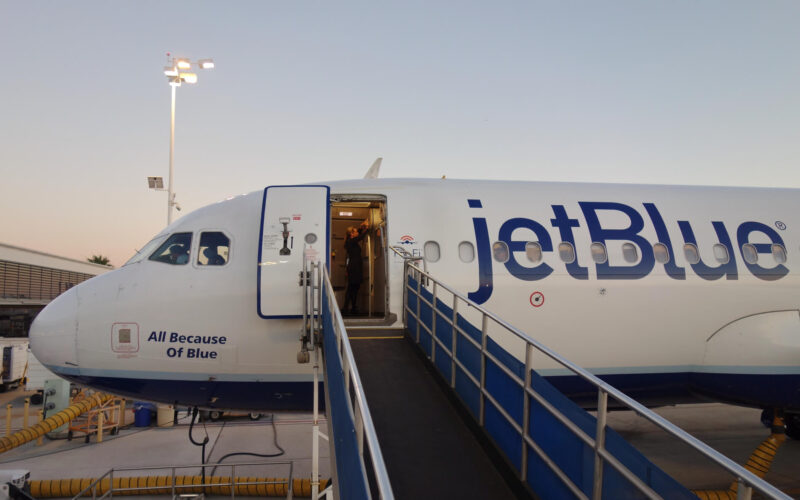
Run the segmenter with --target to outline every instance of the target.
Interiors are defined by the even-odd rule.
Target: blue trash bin
[[[156,409],[154,404],[143,402],[138,402],[134,404],[134,423],[135,427],[148,427],[151,425],[152,417],[152,412]]]

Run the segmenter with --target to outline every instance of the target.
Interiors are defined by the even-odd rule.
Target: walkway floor
[[[492,499],[517,498],[498,471],[443,390],[428,371],[423,361],[408,341],[394,331],[350,331],[351,343],[395,496],[399,499],[425,498]]]

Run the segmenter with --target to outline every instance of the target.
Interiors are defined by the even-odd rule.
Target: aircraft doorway
[[[386,203],[383,197],[359,195],[332,195],[331,218],[331,278],[337,301],[340,307],[344,308],[348,286],[352,286],[348,269],[353,269],[354,264],[348,265],[348,253],[346,247],[348,228],[359,228],[366,220],[369,225],[367,229],[361,231],[362,235],[357,245],[361,248],[361,280],[355,300],[354,314],[350,305],[342,313],[347,322],[383,322],[388,320],[388,267],[386,237]],[[352,281],[357,282],[359,277],[355,271]]]

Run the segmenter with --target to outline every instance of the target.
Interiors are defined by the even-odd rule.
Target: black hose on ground
[[[272,454],[262,454],[251,452],[235,452],[227,454],[220,458],[212,470],[211,476],[214,476],[217,468],[225,459],[235,456],[253,456],[261,458],[273,458],[281,456],[285,454],[285,450],[278,444],[277,430],[275,422],[275,415],[271,414],[271,423],[273,431],[273,436],[274,446],[281,452]]]
[[[206,458],[206,446],[209,441],[207,433],[202,442],[198,442],[194,440],[193,435],[193,428],[198,415],[199,410],[197,406],[194,406],[192,413],[192,418],[190,423],[189,432],[189,438],[191,443],[197,446],[202,446],[201,455],[201,464],[204,466]],[[202,467],[202,471],[201,476],[202,476],[203,484],[205,484],[205,467]]]

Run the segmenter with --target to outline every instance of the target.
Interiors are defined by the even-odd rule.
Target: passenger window
[[[622,246],[622,251],[624,260],[629,263],[635,263],[639,260],[638,253],[636,245],[629,243],[624,243]]]
[[[460,243],[458,248],[459,252],[459,257],[462,262],[469,263],[473,261],[475,257],[474,246],[469,241],[464,241]]]
[[[424,257],[426,261],[431,262],[436,262],[440,260],[440,248],[438,243],[434,241],[427,241],[424,245]]]
[[[529,261],[533,263],[539,263],[542,259],[542,251],[540,243],[536,242],[527,242],[525,248],[526,256]]]
[[[230,245],[230,240],[223,232],[203,232],[200,237],[200,241],[197,264],[200,266],[219,266],[224,265],[229,261]]]
[[[576,257],[574,248],[572,244],[568,242],[563,242],[559,244],[559,254],[562,261],[569,264],[575,261]]]
[[[700,262],[700,258],[699,253],[697,246],[691,243],[684,244],[684,254],[686,259],[689,264],[696,264]]]
[[[595,242],[590,245],[591,252],[594,262],[601,264],[605,263],[608,259],[606,246],[602,243]]]
[[[727,264],[730,259],[729,253],[726,246],[718,243],[713,246],[714,255],[717,261],[722,264]]]
[[[749,243],[746,243],[741,247],[743,259],[749,264],[753,264],[757,263],[758,259],[758,253],[754,245]]]
[[[669,251],[666,245],[660,242],[653,245],[653,249],[655,258],[658,263],[665,264],[669,262],[670,258]]]
[[[773,257],[778,264],[784,264],[787,260],[787,255],[786,250],[784,246],[780,244],[772,244],[772,253]]]
[[[493,256],[496,261],[500,263],[506,263],[509,259],[509,251],[508,247],[506,243],[501,241],[497,241],[492,246],[492,250]]]
[[[176,233],[170,236],[149,258],[149,260],[175,265],[183,265],[189,263],[189,255],[191,247],[192,233],[188,232],[186,233]]]

